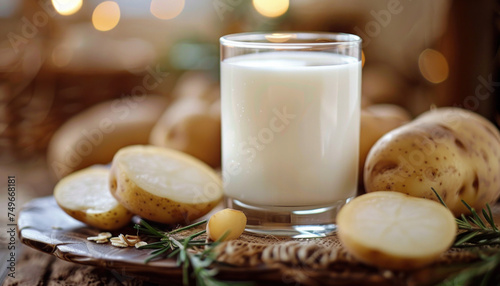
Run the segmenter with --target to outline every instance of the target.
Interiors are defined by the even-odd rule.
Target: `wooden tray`
[[[99,230],[90,227],[70,217],[59,208],[54,198],[50,197],[36,198],[24,206],[19,215],[18,228],[20,240],[25,244],[33,248],[53,255],[61,259],[76,263],[101,267],[117,271],[119,275],[138,277],[145,281],[157,283],[180,284],[182,277],[182,270],[177,265],[175,259],[166,259],[153,261],[145,265],[144,261],[148,256],[151,250],[140,250],[132,247],[126,248],[117,248],[107,244],[97,244],[87,240],[87,237],[97,235]],[[440,280],[450,274],[450,270],[441,271],[433,265],[416,271],[400,273],[391,277],[385,277],[383,271],[361,264],[354,267],[348,265],[325,271],[309,271],[303,272],[309,277],[314,278],[315,284],[328,285],[427,285]],[[254,281],[264,285],[297,284],[278,268],[260,267],[235,267],[220,265],[218,279],[230,281]],[[137,232],[131,226],[112,232],[115,237],[120,233],[127,234],[133,234]],[[500,223],[500,204],[496,204],[493,209],[495,221]]]
[[[71,217],[59,208],[54,198],[52,196],[35,199],[26,204],[20,212],[18,222],[19,241],[33,248],[53,255],[61,259],[72,262],[116,270],[122,275],[140,277],[146,281],[155,282],[180,282],[182,277],[182,269],[177,266],[175,259],[163,259],[145,264],[144,260],[148,257],[150,250],[140,250],[132,247],[126,248],[120,248],[114,247],[109,244],[99,244],[87,240],[87,237],[97,235],[99,230],[87,226]],[[276,275],[277,269],[261,268],[237,268],[225,266],[220,269],[219,275],[225,280],[256,280],[256,276],[263,281],[272,281],[281,276]],[[136,230],[130,226],[111,233],[115,236],[121,233],[126,234],[135,234]]]

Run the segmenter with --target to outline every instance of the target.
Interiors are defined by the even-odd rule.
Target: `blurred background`
[[[321,31],[354,33],[362,37],[364,59],[362,93],[364,107],[383,103],[398,106],[412,118],[434,106],[459,106],[479,113],[498,125],[500,111],[498,96],[500,86],[498,49],[499,41],[499,2],[492,0],[388,0],[171,0],[37,0],[0,0],[0,176],[15,175],[18,181],[18,201],[22,202],[33,196],[49,195],[58,179],[75,170],[97,163],[107,164],[117,149],[125,145],[150,143],[179,149],[200,158],[215,168],[220,167],[219,62],[219,37],[231,33],[258,31]]]

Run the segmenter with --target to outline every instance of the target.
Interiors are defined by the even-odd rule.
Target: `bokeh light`
[[[426,49],[420,54],[418,62],[420,71],[423,77],[427,80],[432,83],[440,83],[444,81],[448,78],[449,72],[449,68],[448,63],[446,59],[443,54],[438,51],[431,49]]]
[[[289,6],[289,0],[253,0],[253,5],[257,12],[266,17],[278,17],[282,15],[288,10]]]
[[[66,16],[71,15],[79,11],[82,6],[82,0],[52,0],[52,3],[56,11],[60,14]]]
[[[150,8],[151,13],[156,17],[163,20],[168,20],[172,19],[176,17],[183,11],[185,4],[185,0],[152,0]]]
[[[110,1],[106,1],[101,3],[94,9],[92,17],[92,22],[95,28],[100,31],[108,31],[114,28],[118,23],[120,19],[120,10],[119,6],[116,2]]]

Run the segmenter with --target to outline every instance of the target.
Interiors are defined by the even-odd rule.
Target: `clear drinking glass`
[[[361,71],[361,39],[355,35],[336,33],[244,33],[224,36],[220,39],[221,47],[222,165],[224,188],[228,207],[241,210],[247,215],[247,231],[259,234],[267,234],[296,237],[311,237],[328,235],[336,229],[335,218],[340,207],[355,196],[357,187],[360,113]]]

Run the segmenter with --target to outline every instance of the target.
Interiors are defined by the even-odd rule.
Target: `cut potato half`
[[[132,212],[152,221],[172,224],[187,223],[204,215],[214,208],[221,200],[223,195],[221,179],[217,175],[208,165],[193,157],[178,151],[161,147],[137,145],[123,148],[115,156],[112,163],[110,182],[111,193],[120,203]]]
[[[118,229],[128,224],[133,214],[121,205],[118,202],[111,194],[109,188],[109,169],[104,167],[89,167],[64,177],[55,187],[54,194],[55,199],[59,206],[68,214],[74,218],[87,224],[94,227],[105,230],[113,230]]]
[[[338,235],[342,243],[353,256],[365,263],[382,268],[397,269],[411,269],[423,266],[432,262],[451,246],[456,235],[457,227],[454,216],[447,208],[436,202],[427,199],[411,197],[402,193],[381,191],[360,196],[354,199],[342,208],[337,217]]]

